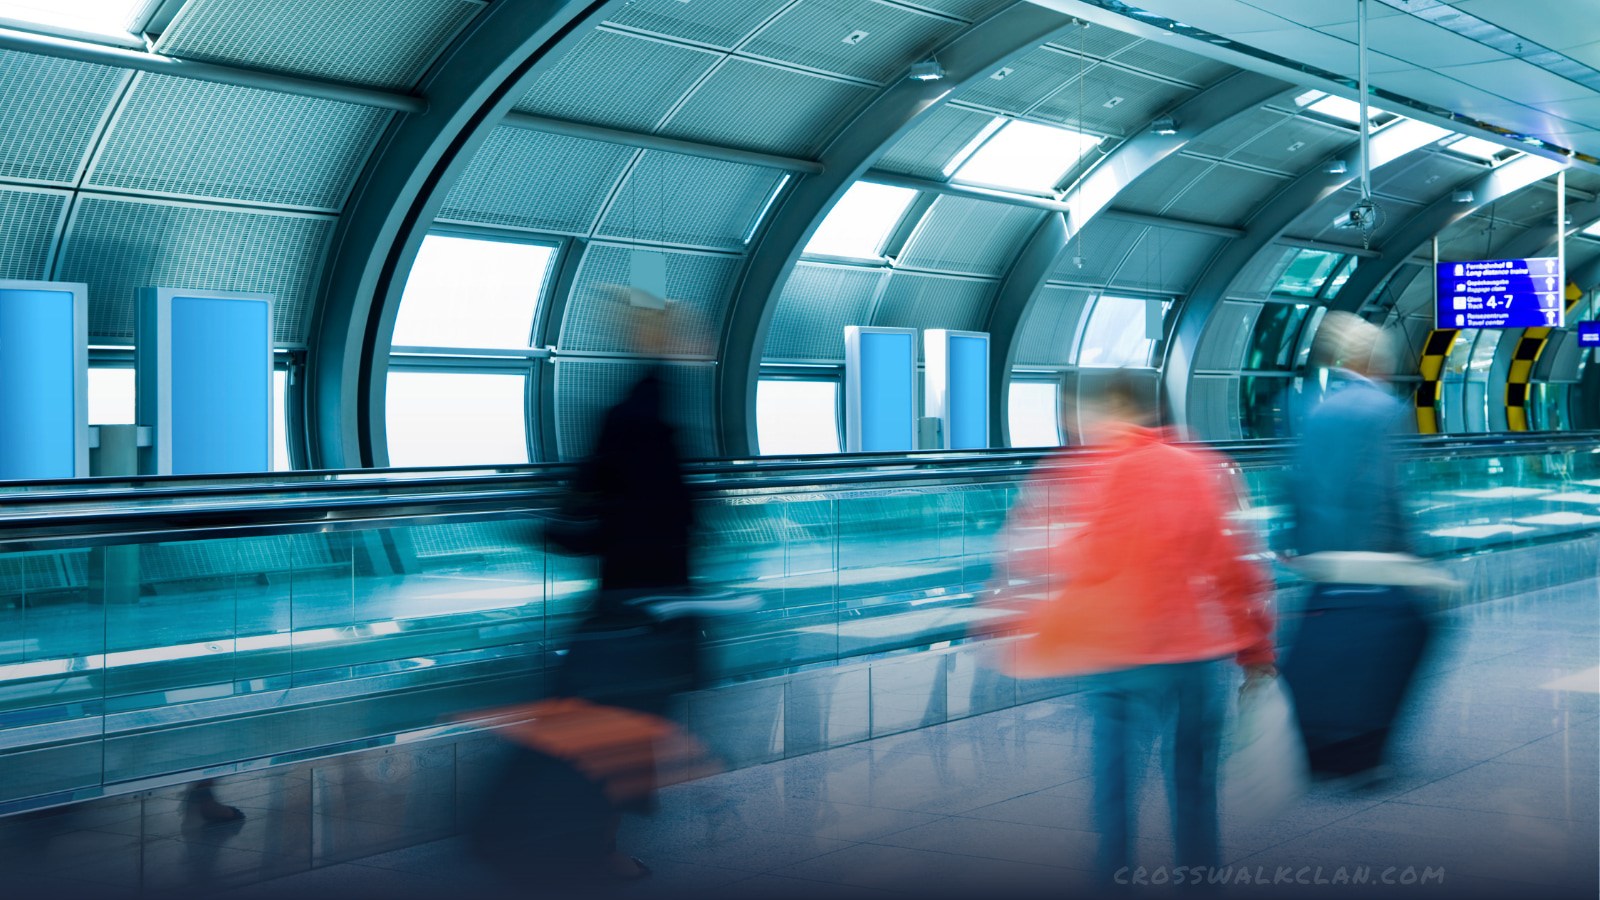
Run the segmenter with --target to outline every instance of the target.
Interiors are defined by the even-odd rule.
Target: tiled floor
[[[1596,897],[1600,804],[1600,584],[1591,582],[1464,609],[1450,616],[1394,750],[1395,779],[1376,789],[1353,791],[1318,784],[1294,810],[1270,822],[1251,822],[1224,810],[1222,835],[1229,880],[1224,897],[1390,895],[1439,897]],[[1089,803],[1088,723],[1078,699],[1069,696],[726,774],[664,790],[657,815],[625,823],[622,844],[654,867],[654,878],[584,894],[645,898],[1080,896],[1095,892],[1088,872],[1095,841]],[[474,866],[461,839],[452,839],[288,877],[230,893],[229,897],[326,896],[334,897],[551,896],[540,885],[504,886]],[[1172,845],[1160,786],[1141,797],[1139,861],[1157,882],[1170,873]],[[1168,884],[1131,888],[1133,895],[1177,895]],[[1338,883],[1341,867],[1346,874],[1369,873],[1366,885]]]

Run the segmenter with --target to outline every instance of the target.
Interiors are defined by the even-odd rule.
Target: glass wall
[[[760,378],[757,392],[757,424],[760,455],[792,455],[841,453],[839,408],[840,400],[839,383],[836,379]]]
[[[1064,444],[1061,434],[1060,411],[1060,383],[1054,380],[1018,380],[1014,378],[1010,386],[1008,409],[1008,423],[1012,447],[1056,447]]]
[[[544,363],[528,350],[534,345],[540,305],[554,271],[560,245],[550,242],[454,231],[426,235],[409,275],[392,334],[385,403],[389,466],[493,465],[526,463],[533,459],[527,412],[527,386],[536,366]]]

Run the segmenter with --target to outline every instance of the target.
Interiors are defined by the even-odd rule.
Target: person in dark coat
[[[677,432],[666,416],[664,372],[651,367],[603,417],[592,455],[581,464],[572,485],[569,518],[549,524],[546,540],[569,553],[599,556],[599,587],[590,616],[577,627],[550,680],[550,700],[531,706],[531,720],[505,731],[519,747],[478,830],[491,857],[538,866],[537,878],[568,876],[632,879],[651,874],[644,864],[616,848],[621,812],[649,812],[664,763],[655,756],[662,738],[681,738],[664,717],[672,697],[702,684],[699,645],[701,623],[696,615],[663,616],[658,610],[686,594],[690,584],[690,541],[695,522],[690,493],[682,472]],[[659,355],[666,341],[666,309],[647,302],[628,304],[634,347],[649,356]]]
[[[1428,581],[1422,562],[1411,555],[1413,541],[1395,438],[1407,430],[1407,409],[1380,381],[1388,366],[1379,328],[1351,314],[1331,311],[1323,320],[1312,349],[1312,363],[1328,372],[1325,399],[1305,413],[1296,448],[1290,492],[1295,522],[1295,564],[1314,586],[1280,671],[1292,694],[1313,773],[1325,776],[1354,776],[1364,781],[1377,778],[1393,725],[1428,642],[1429,625],[1421,596],[1410,586]]]

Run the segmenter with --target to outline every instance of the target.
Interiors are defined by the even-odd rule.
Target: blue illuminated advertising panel
[[[846,358],[846,438],[848,451],[910,451],[915,448],[916,416],[915,397],[917,356],[916,329],[857,326],[847,326],[845,330]]]
[[[1558,258],[1542,258],[1438,263],[1436,269],[1436,328],[1502,329],[1538,327],[1559,327],[1564,325],[1564,306],[1562,302],[1564,278]]]
[[[1585,348],[1600,347],[1600,321],[1586,321],[1578,323],[1577,330],[1579,346]]]
[[[985,449],[989,447],[989,334],[930,328],[924,332],[926,364],[925,415],[941,419],[942,449]]]
[[[0,280],[0,479],[54,479],[88,475],[86,395],[87,367],[86,308],[87,287],[83,284]]]

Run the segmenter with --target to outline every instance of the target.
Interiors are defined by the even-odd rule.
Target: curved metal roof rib
[[[1002,446],[1009,446],[1009,385],[1017,357],[1018,335],[1027,315],[1061,261],[1073,237],[1098,215],[1104,214],[1124,188],[1207,131],[1249,112],[1287,87],[1281,81],[1241,71],[1184,102],[1170,113],[1179,126],[1173,135],[1144,132],[1123,143],[1089,173],[1066,199],[1071,214],[1049,216],[1033,233],[1001,287],[988,313],[985,328],[991,335],[991,433],[999,437]]]
[[[421,83],[430,101],[430,112],[394,123],[365,167],[337,229],[324,272],[303,399],[311,465],[324,468],[382,465],[386,460],[383,421],[386,362],[393,321],[409,267],[454,178],[470,163],[474,151],[485,141],[560,45],[573,43],[599,20],[592,13],[626,5],[620,0],[607,3],[558,2],[491,5],[459,38]]]
[[[1330,307],[1350,311],[1360,309],[1385,280],[1392,274],[1419,248],[1448,226],[1485,205],[1506,197],[1551,175],[1560,168],[1560,164],[1542,157],[1522,156],[1457,186],[1453,190],[1471,190],[1474,199],[1468,203],[1456,202],[1448,192],[1400,226],[1385,243],[1382,257],[1362,259]]]
[[[1188,393],[1196,352],[1212,313],[1263,251],[1284,236],[1293,223],[1310,209],[1326,209],[1331,219],[1333,212],[1330,201],[1336,201],[1340,191],[1359,177],[1352,165],[1337,175],[1314,167],[1283,187],[1266,205],[1253,214],[1246,226],[1246,235],[1232,242],[1214,259],[1176,310],[1176,322],[1170,329],[1162,375],[1168,406],[1174,422],[1188,422]],[[1374,170],[1391,163],[1421,148],[1440,136],[1441,130],[1415,121],[1400,122],[1372,136],[1371,148]],[[1358,148],[1352,143],[1334,156],[1347,156]]]
[[[1071,27],[1070,18],[1029,4],[1017,4],[972,28],[938,51],[946,79],[932,82],[899,81],[882,92],[820,155],[825,172],[801,181],[775,211],[755,245],[746,272],[730,305],[722,337],[717,379],[717,404],[724,452],[738,457],[756,451],[755,391],[766,334],[781,291],[807,241],[835,202],[861,177],[894,141],[907,133],[949,94],[990,75],[1001,65]]]

